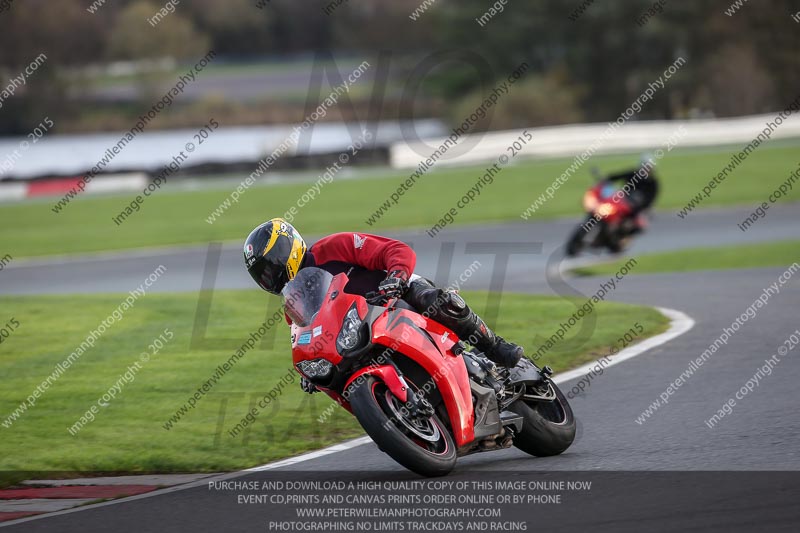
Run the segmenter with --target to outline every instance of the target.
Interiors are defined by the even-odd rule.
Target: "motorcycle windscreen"
[[[306,327],[312,324],[321,307],[333,279],[332,275],[328,272],[315,267],[302,268],[298,273],[284,288],[281,293],[284,300],[284,311],[291,321],[301,327]]]
[[[612,197],[619,189],[615,185],[611,184],[605,184],[602,188],[600,195],[601,199],[607,199]]]

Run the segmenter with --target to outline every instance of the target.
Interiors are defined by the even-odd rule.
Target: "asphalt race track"
[[[680,337],[594,376],[588,389],[570,401],[580,422],[577,441],[563,456],[535,459],[515,449],[464,457],[448,480],[477,479],[479,475],[502,477],[533,479],[592,479],[596,486],[588,493],[571,495],[562,505],[532,506],[524,517],[538,528],[553,527],[557,531],[729,531],[740,528],[761,531],[796,531],[800,524],[800,415],[795,408],[800,371],[800,346],[780,357],[780,363],[712,429],[705,422],[743,387],[799,326],[800,271],[787,281],[709,359],[646,420],[637,422],[642,412],[770,286],[775,283],[787,267],[676,274],[636,275],[634,268],[608,295],[606,299],[666,307],[687,313],[697,324]],[[456,228],[431,239],[422,233],[392,234],[413,243],[420,257],[417,271],[441,282],[454,279],[476,258],[482,265],[464,285],[470,289],[499,288],[520,292],[593,295],[607,278],[562,279],[555,274],[562,243],[577,221],[560,221]],[[287,506],[237,504],[236,495],[201,486],[8,525],[8,531],[55,532],[117,531],[267,531],[268,521],[294,517]],[[17,261],[2,273],[0,293],[17,294],[126,291],[133,289],[160,263],[168,271],[151,289],[159,291],[197,291],[215,263],[206,246],[57,260]],[[660,213],[652,230],[636,242],[630,254],[682,248],[797,238],[800,221],[797,204],[772,207],[767,217],[743,234],[736,226],[748,213],[747,209],[702,211],[681,220],[672,213]],[[283,468],[296,478],[349,480],[418,480],[369,443]],[[225,244],[217,271],[216,288],[245,288],[253,285],[241,267],[240,245]],[[497,267],[491,253],[511,253],[507,269]],[[275,478],[277,470],[250,473],[238,480]],[[532,339],[514,339],[532,349]],[[567,393],[576,380],[561,386]],[[621,332],[632,325],[620,324]]]
[[[138,286],[154,269],[163,264],[168,269],[148,291],[154,292],[197,291],[202,287],[203,274],[208,264],[209,274],[216,274],[212,287],[218,289],[242,289],[255,287],[243,267],[241,242],[204,246],[188,246],[94,255],[58,260],[50,259],[16,260],[5,268],[0,279],[0,294],[60,294],[102,292],[126,292]],[[444,286],[453,281],[477,259],[483,265],[472,274],[466,287],[472,289],[489,288],[493,273],[504,282],[507,290],[541,292],[546,285],[544,277],[548,262],[558,264],[562,247],[568,235],[578,224],[578,219],[561,219],[556,221],[447,228],[432,239],[423,231],[384,232],[389,236],[406,241],[414,247],[418,257],[417,272]],[[694,213],[682,221],[672,212],[657,213],[650,232],[643,238],[633,242],[631,255],[678,249],[798,238],[800,219],[797,204],[772,206],[768,215],[743,233],[735,226],[751,213],[750,209],[710,210]],[[507,271],[494,268],[495,259],[511,253]],[[306,236],[311,243],[315,236]]]

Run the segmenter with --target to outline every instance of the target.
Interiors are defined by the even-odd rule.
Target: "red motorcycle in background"
[[[623,190],[608,180],[602,180],[585,192],[583,199],[583,206],[587,214],[587,219],[575,229],[567,241],[566,250],[566,256],[573,257],[577,255],[586,247],[595,248],[606,248],[612,253],[620,253],[627,247],[633,234],[640,232],[646,227],[647,222],[644,216],[635,216],[630,200]]]
[[[291,330],[293,363],[299,372],[355,416],[363,428],[380,449],[406,468],[424,476],[446,476],[454,467],[458,457],[476,452],[516,447],[534,456],[549,456],[563,453],[575,438],[576,422],[566,398],[550,378],[552,372],[547,366],[540,369],[524,357],[514,369],[500,368],[481,354],[469,351],[451,330],[411,309],[403,300],[370,295],[366,298],[344,292],[348,279],[344,273],[334,276],[323,270],[311,267],[302,269],[283,291],[286,313],[293,323]]]

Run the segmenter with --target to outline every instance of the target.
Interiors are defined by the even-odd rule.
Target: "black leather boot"
[[[488,358],[498,364],[510,368],[514,368],[524,355],[524,351],[522,347],[514,343],[507,341],[500,336],[496,336],[496,341],[493,347],[489,349],[485,352]]]
[[[509,342],[492,332],[480,317],[471,312],[473,325],[467,337],[460,335],[458,337],[465,339],[485,354],[492,361],[501,366],[512,368],[517,364],[524,355],[523,348],[513,343]]]

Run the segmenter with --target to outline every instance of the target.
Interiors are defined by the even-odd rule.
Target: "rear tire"
[[[531,455],[542,457],[557,455],[565,451],[573,443],[576,432],[576,422],[572,410],[563,394],[556,385],[552,382],[556,395],[556,399],[550,402],[538,401],[527,402],[523,400],[516,401],[508,409],[523,417],[523,429],[514,439],[514,446]]]
[[[417,424],[417,431],[432,440],[425,440],[416,434],[398,418],[397,405],[391,402],[401,403],[391,393],[384,383],[372,376],[370,376],[350,389],[349,399],[353,413],[363,428],[379,448],[404,467],[423,476],[433,477],[447,475],[455,466],[457,458],[455,443],[449,431],[437,416],[433,415],[426,420],[412,419],[407,416],[400,416],[404,421],[413,425]]]

